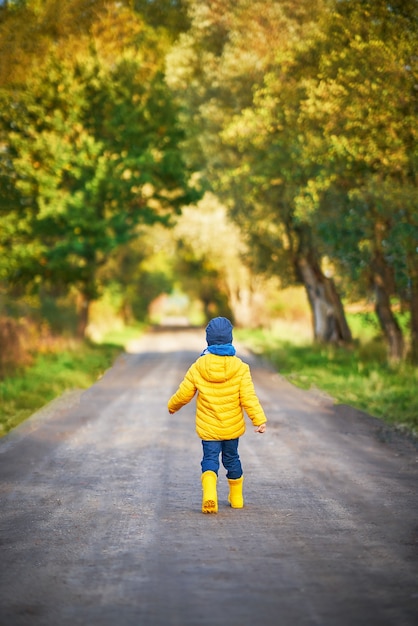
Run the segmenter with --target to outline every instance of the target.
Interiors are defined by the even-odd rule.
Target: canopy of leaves
[[[131,240],[141,223],[167,222],[171,214],[190,202],[189,171],[197,171],[199,183],[217,194],[247,240],[247,257],[254,270],[279,276],[285,285],[301,279],[296,260],[302,253],[320,275],[325,263],[337,273],[339,286],[349,292],[369,294],[370,285],[381,279],[387,295],[395,295],[411,305],[418,298],[416,154],[416,40],[418,8],[415,0],[225,0],[140,0],[119,2],[82,0],[8,2],[0,11],[0,95],[1,277],[24,282],[79,284],[93,297],[98,288],[96,271],[113,252]],[[202,257],[196,272],[211,274],[213,267]],[[385,269],[377,278],[373,265],[378,257]],[[196,247],[190,250],[189,263],[197,261]],[[414,332],[418,343],[418,318]]]
[[[415,2],[347,0],[318,2],[236,2],[190,2],[192,25],[168,56],[168,81],[184,105],[189,137],[186,146],[187,156],[203,169],[212,188],[223,198],[235,220],[247,235],[254,266],[270,273],[275,271],[291,280],[299,277],[292,272],[292,260],[303,248],[305,255],[320,260],[325,254],[348,288],[350,281],[364,278],[363,287],[369,284],[371,261],[377,255],[386,262],[385,290],[413,301],[412,290],[417,282],[416,141],[416,44],[417,6]]]
[[[6,82],[0,92],[0,132],[2,151],[0,167],[2,235],[0,241],[1,254],[0,277],[19,283],[46,283],[79,286],[88,299],[97,297],[96,271],[113,251],[133,237],[138,223],[168,222],[171,213],[194,196],[188,187],[186,170],[178,147],[181,136],[176,110],[163,78],[161,66],[166,44],[128,8],[111,3],[90,23],[86,34],[67,34],[58,47],[49,39],[49,55],[43,58],[37,55],[38,63],[26,77],[22,87]],[[46,13],[57,4],[47,3],[42,12],[35,2],[27,2],[27,8],[46,19]],[[66,7],[76,11],[75,3],[65,3]]]

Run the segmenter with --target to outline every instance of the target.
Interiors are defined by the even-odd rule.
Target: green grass
[[[111,365],[116,357],[121,351],[121,343],[96,345],[86,342],[77,344],[73,347],[54,354],[39,355],[32,366],[21,372],[0,381],[0,437],[5,434],[43,406],[67,390],[78,389],[86,389],[96,382]]]
[[[359,327],[364,326],[361,339],[356,347],[348,349],[326,346],[312,345],[308,334],[303,328],[299,331],[294,325],[288,328],[282,327],[276,332],[235,330],[234,335],[253,350],[271,361],[279,372],[295,385],[307,389],[315,387],[328,393],[338,402],[353,406],[413,433],[418,436],[418,369],[405,364],[395,367],[386,363],[384,346],[376,340],[368,322],[359,319]],[[143,333],[144,327],[128,328],[105,335],[100,345],[85,342],[55,354],[38,356],[33,366],[20,373],[0,381],[0,436],[5,434],[43,406],[67,390],[89,388],[110,367],[116,357],[130,340],[136,339]]]
[[[293,384],[304,389],[317,388],[331,395],[336,402],[353,406],[417,436],[418,432],[418,369],[406,364],[391,367],[386,361],[385,349],[382,343],[374,338],[363,339],[353,348],[314,345],[310,342],[290,341],[282,334],[278,335],[264,331],[235,331],[236,337],[257,353],[268,359],[280,373]]]
[[[139,323],[133,326],[125,326],[119,329],[114,329],[104,334],[100,342],[101,343],[116,345],[122,348],[126,347],[131,341],[135,341],[142,335],[147,328],[146,324],[139,324]]]

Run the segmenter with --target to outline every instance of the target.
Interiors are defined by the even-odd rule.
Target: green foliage
[[[337,283],[348,293],[367,296],[372,288],[381,290],[379,307],[394,294],[413,304],[418,288],[418,273],[416,249],[417,225],[415,90],[417,3],[354,0],[320,3],[262,1],[247,4],[244,0],[227,4],[218,12],[210,2],[191,2],[192,27],[169,55],[169,83],[178,93],[188,113],[189,142],[186,149],[203,167],[212,187],[220,194],[249,241],[249,256],[255,270],[279,273],[287,285],[305,277],[300,260],[319,276],[325,257],[338,277]],[[390,310],[380,316],[382,325],[392,321]],[[412,342],[418,333],[416,328],[411,331]],[[314,286],[308,284],[307,293],[314,293]]]
[[[180,264],[175,268],[176,251],[168,245],[166,267],[146,267],[146,257],[156,257],[140,238],[137,248],[132,243],[143,224],[165,223],[197,194],[188,186],[189,170],[197,170],[199,184],[215,191],[247,239],[246,261],[253,271],[279,275],[283,286],[305,280],[301,258],[317,278],[328,269],[345,295],[370,298],[371,289],[383,291],[381,302],[394,296],[410,307],[409,342],[417,344],[412,353],[418,360],[418,298],[416,154],[416,40],[417,4],[412,0],[285,0],[232,0],[222,3],[205,0],[96,0],[31,0],[9,3],[0,12],[0,280],[14,294],[29,289],[59,296],[75,286],[83,293],[84,304],[101,293],[105,285],[119,283],[125,312],[142,316],[151,297],[173,285],[174,273],[186,272],[185,284],[226,310],[242,281],[222,246],[216,260],[198,236],[179,247]],[[320,291],[308,283],[307,294]],[[379,319],[392,321],[390,310]]]
[[[187,15],[187,0],[134,0],[133,4],[136,11],[138,11],[148,24],[156,28],[164,27],[173,39],[181,32],[187,29],[189,25],[189,21]]]
[[[242,315],[240,299],[244,300],[247,293],[255,290],[255,286],[251,284],[251,277],[246,264],[246,248],[243,241],[243,237],[236,225],[228,218],[226,209],[212,193],[206,193],[196,206],[185,207],[176,222],[174,233],[177,242],[175,270],[178,276],[184,276],[182,283],[188,294],[197,298],[203,303],[204,311],[207,320],[216,315],[232,316],[237,324],[242,324]],[[250,313],[245,310],[245,322],[250,323]]]
[[[67,390],[86,389],[96,382],[111,365],[115,358],[121,351],[118,346],[109,344],[99,346],[87,343],[83,343],[59,352],[55,354],[39,355],[33,365],[20,374],[8,377],[0,381],[0,436],[5,434],[47,403]]]
[[[6,7],[0,8],[0,85],[22,85],[32,70],[42,63],[59,42],[62,47],[68,36],[74,35],[78,37],[88,33],[98,14],[103,13],[110,4],[108,0],[16,0],[8,2]],[[73,50],[78,46],[72,41]],[[118,2],[120,6],[127,3]]]
[[[309,181],[306,192],[315,201],[309,205],[305,203],[305,211],[320,209],[311,215],[314,220],[321,219],[321,195],[325,189],[334,188],[334,197],[326,206],[325,220],[344,218],[344,211],[339,210],[338,193],[342,202],[348,197],[349,204],[345,209],[349,211],[351,223],[364,233],[364,239],[373,238],[374,222],[388,218],[396,222],[398,209],[394,204],[395,197],[409,187],[411,195],[415,184],[414,171],[415,100],[414,85],[415,12],[402,14],[385,2],[339,2],[330,14],[324,16],[322,36],[316,45],[318,65],[305,81],[305,92],[301,107],[301,121],[305,130],[305,153],[307,160],[320,166],[314,178]]]
[[[171,292],[175,283],[173,268],[175,264],[175,245],[171,229],[156,224],[151,227],[142,226],[137,232],[136,238],[119,248],[103,267],[99,276],[101,280],[109,285],[120,297],[121,305],[118,312],[122,314],[125,323],[146,320],[149,306],[154,299],[163,293],[167,294]]]
[[[263,331],[239,331],[235,332],[237,339],[244,341],[257,353],[271,361],[280,373],[293,384],[304,389],[318,389],[327,393],[338,403],[350,405],[382,419],[388,423],[418,435],[418,399],[415,391],[418,380],[418,374],[416,369],[405,364],[397,367],[388,367],[383,343],[374,337],[361,343],[355,348],[348,349],[331,346],[314,346],[304,343],[289,341],[289,333],[278,335]]]
[[[137,224],[168,223],[170,214],[193,197],[187,184],[187,175],[179,149],[181,134],[177,120],[177,112],[162,76],[165,43],[126,8],[111,9],[99,15],[87,34],[76,37],[67,34],[61,47],[55,47],[26,78],[23,87],[5,88],[0,93],[0,138],[3,156],[0,167],[2,233],[0,239],[0,279],[19,284],[77,286],[87,302],[99,295],[98,270],[115,250],[136,236]]]
[[[129,325],[123,326],[118,329],[113,329],[105,332],[102,338],[98,343],[106,348],[107,345],[115,346],[126,349],[129,344],[138,340],[146,329],[145,324],[137,324],[133,325]]]
[[[225,316],[232,319],[233,315],[228,303],[227,288],[223,274],[221,273],[216,261],[206,254],[196,254],[191,243],[183,240],[179,240],[178,245],[177,262],[176,267],[178,272],[186,277],[183,281],[188,293],[194,296],[202,302],[204,311],[204,315],[206,323],[213,317],[218,316]]]
[[[132,311],[136,320],[147,319],[149,307],[153,300],[157,298],[161,294],[166,293],[166,294],[170,293],[173,287],[172,281],[166,273],[159,271],[151,271],[142,273],[138,278],[136,285],[136,293],[132,300]]]
[[[298,116],[303,90],[304,66],[298,66],[293,58],[302,46],[306,47],[319,28],[317,22],[323,8],[323,3],[294,2],[278,3],[263,1],[252,3],[241,0],[236,3],[229,3],[220,16],[214,11],[211,3],[193,4],[195,14],[189,36],[181,38],[177,50],[183,54],[186,70],[173,67],[174,79],[169,73],[168,80],[191,111],[192,125],[197,119],[204,132],[199,132],[198,141],[204,145],[205,171],[212,187],[222,199],[247,240],[249,265],[253,271],[270,275],[278,274],[283,285],[304,284],[311,308],[315,336],[324,341],[349,340],[350,336],[334,282],[324,275],[321,266],[322,251],[316,243],[310,223],[297,215],[296,198],[311,172],[301,157],[304,143],[303,131],[298,126]],[[195,84],[199,86],[197,103],[192,89]],[[173,54],[168,59],[178,62],[178,57]],[[188,85],[183,83],[186,75],[189,79]],[[218,37],[214,46],[214,34]]]

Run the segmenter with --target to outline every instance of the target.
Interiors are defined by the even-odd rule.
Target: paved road
[[[185,330],[148,334],[88,391],[66,395],[0,441],[0,568],[0,626],[306,626],[415,626],[418,622],[418,541],[417,449],[373,419],[346,407],[335,407],[328,398],[295,389],[265,365],[248,355],[256,388],[269,419],[267,434],[257,436],[250,427],[239,445],[245,474],[245,509],[236,511],[227,506],[227,483],[222,471],[219,480],[219,515],[201,515],[200,443],[194,432],[194,407],[190,405],[170,417],[165,402],[203,346],[204,333]]]

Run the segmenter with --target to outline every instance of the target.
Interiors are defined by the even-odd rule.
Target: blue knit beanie
[[[220,345],[232,343],[232,333],[233,325],[227,318],[223,317],[216,317],[211,320],[206,328],[206,338],[208,346],[215,345]]]

